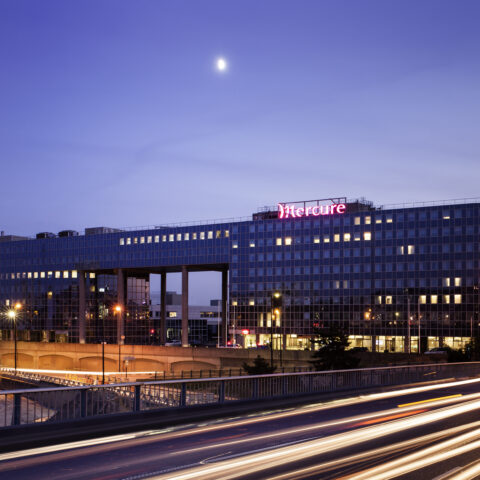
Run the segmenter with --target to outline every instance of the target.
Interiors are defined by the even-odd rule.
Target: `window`
[[[234,249],[238,248],[238,241],[233,241],[232,244],[232,248],[234,248]]]
[[[393,296],[389,295],[385,297],[385,303],[389,305],[393,304],[392,303],[392,297]]]
[[[443,303],[448,304],[450,303],[450,295],[444,295],[443,298]]]
[[[386,221],[386,223],[393,223],[393,218],[391,216],[387,216]]]
[[[313,243],[316,244],[320,243],[320,237],[318,236],[314,236],[313,239]]]
[[[181,233],[177,233],[176,238],[177,241],[181,241],[182,239],[182,235]]]
[[[55,278],[61,278],[61,273],[60,271],[56,271],[55,274]]]
[[[138,244],[138,237],[134,237],[134,244]]]
[[[166,242],[167,240],[167,236],[166,235],[162,235],[162,242]]]
[[[225,238],[229,238],[229,230],[225,230],[224,233]]]
[[[444,287],[450,287],[450,278],[448,277],[444,277],[442,283]]]
[[[360,219],[361,221],[360,217],[355,217],[354,220],[354,225],[360,225]]]
[[[277,246],[281,246],[282,244],[282,238],[276,238],[276,244]]]
[[[140,238],[140,243],[143,244],[145,243],[145,237],[143,236],[141,237]]]
[[[63,278],[69,278],[69,271],[63,271]]]
[[[370,216],[366,216],[365,218],[365,222],[364,222],[366,225],[371,224],[371,218]]]
[[[431,295],[431,304],[437,304],[438,302],[438,295]]]
[[[371,239],[371,232],[364,232],[364,240],[366,241],[370,241]]]
[[[205,232],[200,232],[200,240],[204,240],[205,238]]]
[[[148,236],[147,239],[147,243],[152,243],[152,236]]]
[[[40,278],[45,278],[46,275],[45,272],[41,271],[43,272],[40,272]]]
[[[249,306],[253,306],[255,305],[255,301],[252,299],[250,299],[249,302]]]
[[[289,246],[290,245],[292,244],[292,238],[290,237],[286,237],[285,240],[285,245]]]
[[[461,286],[462,282],[462,281],[461,277],[455,277],[454,281],[454,285],[457,287]]]
[[[125,240],[124,238],[120,238],[119,243],[119,245],[125,245]]]
[[[250,240],[249,245],[249,247],[254,248],[255,246],[255,242],[254,240]]]
[[[330,237],[327,235],[325,235],[324,238],[324,243],[329,243],[330,241]]]
[[[339,242],[340,240],[340,234],[334,234],[334,242]]]
[[[129,236],[126,240],[126,244],[129,245],[131,244],[131,239]]]
[[[213,231],[208,231],[208,239],[213,239]]]
[[[168,316],[169,318],[173,318],[177,317],[177,312],[175,311],[170,311],[169,313],[168,311]]]
[[[184,234],[184,241],[189,241],[189,233],[187,232],[185,233]]]
[[[359,241],[361,240],[361,236],[360,233],[354,233],[354,241]]]
[[[381,217],[377,217],[375,220],[376,225],[377,224],[381,224],[382,223],[382,219]]]
[[[420,295],[419,298],[419,303],[422,304],[426,304],[426,302],[427,296],[425,295]]]
[[[460,294],[455,294],[454,297],[454,303],[457,304],[461,304],[462,302],[462,295]]]
[[[411,245],[408,245],[407,247],[407,251],[409,255],[415,253],[415,246]]]
[[[349,242],[351,238],[351,234],[349,233],[344,233],[344,242]]]
[[[381,305],[382,303],[382,296],[380,295],[381,296],[376,296],[375,298],[375,302],[377,305]]]
[[[197,240],[197,234],[198,233],[194,232],[192,234],[192,240]]]
[[[173,242],[174,240],[174,234],[169,234],[169,242]]]
[[[403,255],[404,253],[404,246],[398,246],[397,249],[397,254],[399,255]]]

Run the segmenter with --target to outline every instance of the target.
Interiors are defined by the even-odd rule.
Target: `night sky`
[[[0,229],[8,233],[32,236],[37,232],[100,226],[137,226],[247,216],[262,206],[288,201],[338,196],[365,197],[380,205],[478,196],[480,137],[480,2],[463,0],[378,0],[289,0],[190,0],[81,0],[0,0],[0,152],[1,158]],[[229,66],[223,73],[214,68],[217,57],[225,58]]]

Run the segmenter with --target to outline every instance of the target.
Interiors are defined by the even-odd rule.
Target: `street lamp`
[[[9,318],[13,321],[14,325],[14,369],[16,375],[17,367],[17,326],[16,319],[18,310],[20,310],[22,306],[19,302],[17,302],[14,307],[14,309],[10,309],[7,314]]]
[[[271,335],[270,344],[271,367],[273,367],[273,347],[274,349],[273,340],[273,330],[274,326],[273,322],[278,318],[280,318],[282,306],[283,304],[282,293],[278,291],[274,291],[272,295],[272,299],[271,303],[272,307],[271,318],[271,322],[270,337]]]
[[[121,335],[120,340],[118,343],[118,368],[119,374],[121,371],[121,345],[123,342],[125,338],[125,335]],[[114,313],[120,315],[122,311],[122,309],[121,305],[117,304],[114,308]]]

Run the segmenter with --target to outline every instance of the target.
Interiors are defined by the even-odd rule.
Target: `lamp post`
[[[125,335],[121,335],[120,340],[118,343],[118,368],[119,374],[121,371],[121,345],[123,342],[125,338]],[[117,304],[114,308],[114,313],[120,315],[122,311],[122,309],[121,305]]]
[[[14,371],[16,375],[17,367],[17,324],[16,320],[18,312],[18,310],[20,310],[22,306],[21,304],[17,302],[14,307],[14,309],[10,309],[7,314],[9,318],[13,321],[14,325]]]
[[[276,318],[280,318],[282,305],[282,292],[276,291],[272,294],[272,298],[271,305],[272,303],[271,321],[271,325],[270,334],[271,338],[270,343],[270,347],[271,367],[275,366],[274,365],[273,360],[273,347],[274,349],[273,340],[273,333],[274,323],[273,323]]]

